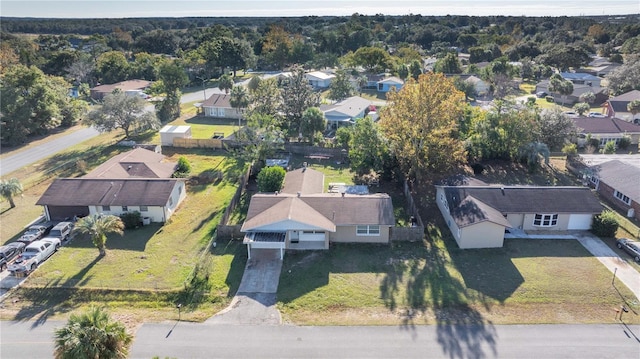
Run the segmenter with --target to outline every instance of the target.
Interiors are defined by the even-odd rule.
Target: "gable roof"
[[[112,205],[125,206],[162,206],[166,205],[174,188],[180,180],[176,179],[111,179],[89,178],[65,178],[54,180],[41,197],[36,204],[52,206],[108,206]]]
[[[636,202],[640,203],[640,168],[631,165],[618,160],[612,160],[596,165],[590,167],[595,171],[595,175],[601,182],[605,183],[610,187],[624,194]]]
[[[443,188],[452,215],[457,212],[459,217],[465,215],[464,208],[469,206],[467,197],[473,197],[477,206],[479,201],[494,209],[502,214],[519,213],[576,213],[593,214],[602,212],[602,206],[588,187],[558,187],[554,186],[542,187],[532,186],[512,187],[506,186],[502,187],[494,186],[438,186]],[[491,217],[491,212],[484,215]],[[469,220],[475,217],[468,216]],[[480,209],[486,211],[481,205]]]
[[[358,225],[370,225],[375,224],[391,226],[395,224],[395,220],[391,198],[385,194],[355,195],[331,193],[323,193],[297,196],[292,194],[284,193],[278,195],[274,194],[259,193],[252,197],[245,222],[242,227],[241,231],[249,231],[258,229],[267,225],[290,220],[331,231],[335,231],[335,226]]]
[[[477,223],[486,221],[498,224],[509,228],[511,225],[499,211],[483,202],[472,196],[468,196],[456,207],[451,209],[450,213],[457,225],[461,228]]]
[[[579,73],[565,72],[561,72],[560,74],[563,79],[573,81],[577,80],[584,81],[601,81],[601,78],[598,77],[587,73]]]
[[[578,97],[582,94],[589,92],[593,92],[595,95],[605,92],[606,88],[598,86],[592,86],[585,84],[573,84],[573,93],[569,96],[574,96]],[[550,84],[550,80],[544,80],[536,84],[536,89],[539,91],[544,91],[551,92],[549,89]]]
[[[284,185],[281,191],[282,193],[295,194],[299,192],[302,194],[321,193],[323,192],[324,184],[324,174],[321,172],[307,167],[303,167],[292,171],[289,171],[285,174]]]
[[[640,90],[633,90],[615,97],[609,99],[609,102],[615,113],[624,113],[628,112],[627,105],[630,102],[634,100],[640,100]]]
[[[399,78],[394,76],[391,76],[378,81],[378,83],[389,84],[404,84],[404,82],[403,80]]]
[[[370,100],[357,96],[353,96],[343,100],[330,105],[325,105],[327,104],[320,105],[320,109],[325,115],[336,116],[343,115],[347,117],[352,118],[358,115],[372,104]]]
[[[206,100],[202,103],[202,107],[228,108],[231,109],[232,107],[230,103],[230,98],[232,97],[228,94],[213,94]]]
[[[575,125],[581,133],[603,134],[640,133],[640,125],[629,122],[616,118],[605,118],[583,117],[572,118]]]
[[[163,162],[165,157],[161,154],[141,148],[136,149],[114,156],[84,176],[84,178],[97,178],[114,179],[137,178],[170,178],[174,172],[176,167],[176,163],[168,162]]]
[[[325,80],[332,79],[336,77],[334,74],[327,73],[320,71],[312,71],[305,74],[308,77],[314,77],[321,80]]]

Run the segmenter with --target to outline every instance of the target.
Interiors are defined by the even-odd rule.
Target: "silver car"
[[[640,242],[625,238],[621,238],[617,240],[617,247],[624,250],[630,254],[634,259],[636,262],[640,262]]]

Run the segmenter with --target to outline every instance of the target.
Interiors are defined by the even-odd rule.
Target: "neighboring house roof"
[[[170,178],[175,171],[176,163],[168,162],[164,162],[165,157],[161,154],[141,148],[136,149],[114,156],[84,176],[82,178],[106,178],[113,179],[136,178]]]
[[[189,133],[191,129],[191,126],[180,126],[166,125],[158,132],[163,133],[184,134]]]
[[[202,103],[202,107],[228,108],[231,109],[232,107],[230,103],[230,98],[232,97],[228,94],[212,94],[207,100]]]
[[[602,118],[582,117],[572,118],[580,133],[605,134],[612,133],[610,134],[630,133],[640,133],[640,125],[635,124],[616,118]]]
[[[617,160],[614,160],[591,166],[595,176],[602,182],[607,184],[610,187],[623,193],[634,201],[640,203],[640,168],[628,164]]]
[[[110,179],[88,178],[62,178],[54,181],[35,204],[51,206],[108,206],[112,205],[123,206],[165,206],[169,199],[174,188],[179,180],[175,179]]]
[[[615,97],[608,99],[611,106],[616,113],[624,113],[628,112],[627,105],[630,102],[634,100],[640,100],[640,90],[633,90]]]
[[[489,221],[509,226],[497,217],[498,212],[501,216],[512,213],[576,213],[593,214],[602,212],[602,206],[588,187],[557,187],[553,186],[543,187],[528,186],[518,187],[502,186],[441,186],[444,190],[447,202],[452,216],[456,222],[464,226],[483,221]]]
[[[579,73],[563,72],[559,74],[566,80],[575,81],[597,81],[598,83],[602,79],[598,77],[587,73]]]
[[[372,103],[371,101],[358,96],[353,96],[348,98],[330,105],[326,104],[320,105],[320,110],[324,113],[326,117],[343,117],[346,119],[352,119],[360,114],[369,107]]]
[[[331,74],[319,71],[313,71],[306,73],[307,78],[308,77],[313,77],[320,80],[327,80],[332,79],[336,77],[334,74]]]
[[[585,84],[573,84],[573,91],[570,96],[578,97],[583,94],[588,92],[592,92],[597,95],[597,94],[602,93],[607,89],[599,86],[592,86]],[[549,89],[550,83],[549,85],[549,80],[544,80],[536,84],[536,91],[544,91],[551,92]]]
[[[387,84],[400,84],[400,85],[404,84],[404,82],[403,80],[399,78],[394,76],[391,76],[378,81],[378,83]]]
[[[123,92],[131,90],[141,90],[146,88],[151,85],[151,81],[141,80],[127,80],[129,81],[117,82],[119,83],[99,85],[91,89],[91,91],[98,92],[106,93],[110,93],[117,88],[123,91]]]
[[[334,193],[324,193],[324,176],[321,172],[308,168],[301,168],[287,173],[282,193],[260,193],[252,196],[246,219],[242,227],[243,232],[263,229],[267,226],[279,223],[297,223],[334,232],[337,225],[395,225],[395,220],[391,198],[386,194],[357,195]]]

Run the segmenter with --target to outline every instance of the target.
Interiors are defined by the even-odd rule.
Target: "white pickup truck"
[[[27,275],[37,268],[37,266],[51,256],[61,245],[60,239],[48,237],[30,243],[24,250],[24,252],[7,268],[15,276]]]

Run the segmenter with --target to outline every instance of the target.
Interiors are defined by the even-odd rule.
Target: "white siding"
[[[460,239],[458,242],[460,248],[498,248],[503,246],[505,227],[501,225],[486,221],[485,221],[461,229]]]

